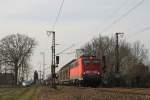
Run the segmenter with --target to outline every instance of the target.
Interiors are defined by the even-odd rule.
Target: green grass
[[[16,97],[20,95],[21,93],[27,89],[28,88],[12,88],[4,89],[4,90],[1,88],[4,92],[1,92],[0,96],[0,100],[16,100]]]
[[[19,88],[3,88],[5,89],[1,88],[0,91],[0,100],[37,100],[38,98],[39,92],[40,94],[41,87],[33,86],[33,87]]]

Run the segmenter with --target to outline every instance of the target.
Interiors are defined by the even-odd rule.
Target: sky
[[[56,47],[56,53],[60,52],[66,48],[70,47],[71,45],[75,45],[66,52],[72,52],[81,47],[86,43],[90,41],[94,37],[98,36],[99,34],[109,36],[113,36],[117,32],[121,32],[125,33],[123,37],[124,38],[131,43],[135,41],[141,41],[149,51],[150,49],[149,41],[150,35],[150,30],[144,31],[142,30],[150,28],[150,0],[65,0],[60,16],[56,25],[55,29],[52,28],[58,12],[62,0],[0,0],[0,39],[1,39],[10,34],[20,33],[21,34],[25,34],[31,37],[35,38],[38,44],[34,51],[33,55],[31,59],[31,64],[33,70],[39,70],[40,66],[42,67],[42,57],[41,52],[45,52],[46,66],[45,64],[47,74],[50,73],[51,53],[51,42],[52,38],[51,36],[47,37],[46,31],[51,31],[56,30],[56,41],[58,45]],[[60,66],[58,69],[63,65],[69,61],[75,58],[75,54],[71,54],[67,55],[63,54],[60,57]],[[126,16],[122,17],[126,13],[141,1],[145,1],[139,6],[133,10]],[[121,20],[115,24],[112,25],[113,22],[120,18],[121,17]],[[104,29],[108,30],[103,31]],[[110,28],[106,28],[110,26]]]

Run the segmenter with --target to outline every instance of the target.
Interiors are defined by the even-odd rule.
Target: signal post
[[[51,46],[52,56],[51,56],[52,58],[51,59],[52,61],[51,61],[51,77],[52,79],[51,79],[51,85],[53,88],[56,88],[55,79],[56,79],[56,73],[55,73],[55,69],[58,65],[59,64],[59,56],[56,57],[56,55],[55,55],[55,45],[57,45],[55,44],[55,31],[47,31],[48,36],[50,36],[52,34],[52,46]],[[55,59],[56,59],[56,62]],[[57,58],[57,59],[56,59]]]

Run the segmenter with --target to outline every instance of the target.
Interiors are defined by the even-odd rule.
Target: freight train
[[[95,56],[80,56],[80,57],[71,61],[65,65],[59,70],[57,74],[58,76],[59,85],[60,84],[71,84],[75,85],[90,86],[97,86],[101,83],[102,79],[103,73],[102,67],[101,60],[96,58]]]

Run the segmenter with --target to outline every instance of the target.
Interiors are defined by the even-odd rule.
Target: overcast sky
[[[64,49],[74,44],[76,45],[67,52],[71,52],[78,48],[82,46],[100,33],[103,35],[112,36],[116,32],[125,32],[124,38],[127,38],[128,41],[131,42],[138,40],[144,44],[146,48],[150,50],[149,40],[150,34],[148,34],[149,30],[142,32],[143,28],[144,29],[150,28],[150,0],[146,0],[139,6],[113,26],[108,30],[102,33],[101,32],[107,27],[115,20],[126,13],[130,9],[134,7],[137,4],[143,0],[65,0],[64,5],[62,9],[61,15],[56,25],[56,39],[58,44],[56,52],[59,52]],[[46,30],[52,30],[52,27],[62,0],[0,0],[0,40],[7,35],[17,33],[25,34],[34,38],[35,38],[39,45],[35,49],[34,54],[32,58],[32,65],[35,67],[32,69],[38,69],[42,61],[42,57],[39,52],[45,52],[46,56],[46,67],[50,66],[51,57],[50,59],[51,52],[50,49],[50,44],[51,38],[46,35]],[[62,65],[74,58],[74,54],[70,55],[61,55],[60,61],[60,65]],[[49,72],[51,69],[46,70]]]

